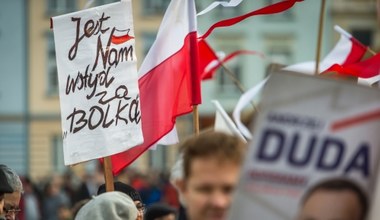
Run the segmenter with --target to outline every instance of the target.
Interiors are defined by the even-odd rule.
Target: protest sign
[[[341,81],[286,72],[280,72],[272,75],[263,89],[259,112],[253,130],[253,136],[244,166],[243,166],[239,183],[230,212],[229,219],[268,219],[272,220],[297,219],[297,214],[300,207],[300,200],[309,188],[322,181],[336,177],[347,179],[357,185],[367,193],[374,189],[378,166],[380,143],[380,137],[378,133],[380,129],[380,90],[361,86]]]
[[[137,69],[136,65],[135,46],[131,0],[115,3],[63,15],[52,18],[57,61],[62,126],[63,134],[64,160],[66,165],[103,157],[122,152],[143,142],[141,126],[141,118]]]

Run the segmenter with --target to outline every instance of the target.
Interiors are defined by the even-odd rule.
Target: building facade
[[[20,0],[9,0],[1,2],[0,13],[0,50],[2,51],[0,62],[1,69],[0,74],[1,78],[0,83],[0,164],[7,164],[19,173],[26,174],[29,172],[28,163],[29,154],[28,143],[28,99],[27,95],[28,90],[27,59],[27,32],[28,28],[26,23],[27,9],[27,5],[26,1]]]

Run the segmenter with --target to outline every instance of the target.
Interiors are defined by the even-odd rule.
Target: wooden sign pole
[[[199,135],[199,130],[200,132],[199,125],[199,118],[198,105],[193,105],[193,121],[194,133],[195,135]]]
[[[114,191],[114,183],[112,171],[112,165],[110,156],[106,156],[108,157],[104,157],[103,165],[104,173],[105,180],[106,192],[109,192]]]

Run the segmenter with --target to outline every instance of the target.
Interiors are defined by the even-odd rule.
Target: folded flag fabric
[[[377,54],[363,61],[354,63],[345,64],[339,65],[340,64],[335,64],[329,68],[326,72],[336,72],[343,75],[347,75],[365,79],[375,77],[379,75],[380,71],[380,53]]]
[[[366,52],[368,48],[362,44],[354,38],[341,31],[342,29],[335,27],[335,30],[340,33],[340,39],[334,47],[328,54],[320,63],[319,67],[320,71],[318,72],[324,72],[329,69],[332,65],[337,64],[347,64],[356,62],[360,61]],[[309,61],[305,62],[299,63],[285,67],[283,70],[299,72],[311,75],[315,73],[315,61]]]

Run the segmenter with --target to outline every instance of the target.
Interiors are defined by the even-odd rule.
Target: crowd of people
[[[207,131],[190,138],[181,145],[181,157],[171,173],[151,171],[147,176],[132,168],[127,169],[114,182],[114,192],[106,192],[103,180],[95,175],[88,175],[80,182],[75,184],[75,176],[69,172],[62,176],[57,175],[49,177],[41,183],[34,183],[29,178],[18,176],[16,172],[5,165],[0,165],[0,219],[38,220],[101,219],[173,220],[178,219],[198,220],[203,219],[223,219],[230,204],[233,190],[238,180],[238,175],[245,150],[245,144],[237,137],[218,132]]]
[[[89,176],[75,187],[71,175],[51,177],[45,184],[34,184],[28,178],[20,177],[10,168],[5,165],[0,165],[0,220],[37,220],[41,219],[46,220],[122,219],[133,220],[192,220],[227,219],[227,215],[232,202],[233,193],[238,183],[240,170],[246,153],[246,144],[238,137],[215,131],[205,131],[198,135],[195,135],[182,143],[179,159],[169,174],[152,172],[149,176],[145,176],[133,169],[126,170],[124,178],[116,178],[113,192],[107,192],[105,184],[93,176]],[[300,220],[313,219],[331,219],[364,220],[368,210],[368,197],[352,182],[341,179],[332,179],[320,183],[309,189],[300,202],[300,210],[295,218]]]

